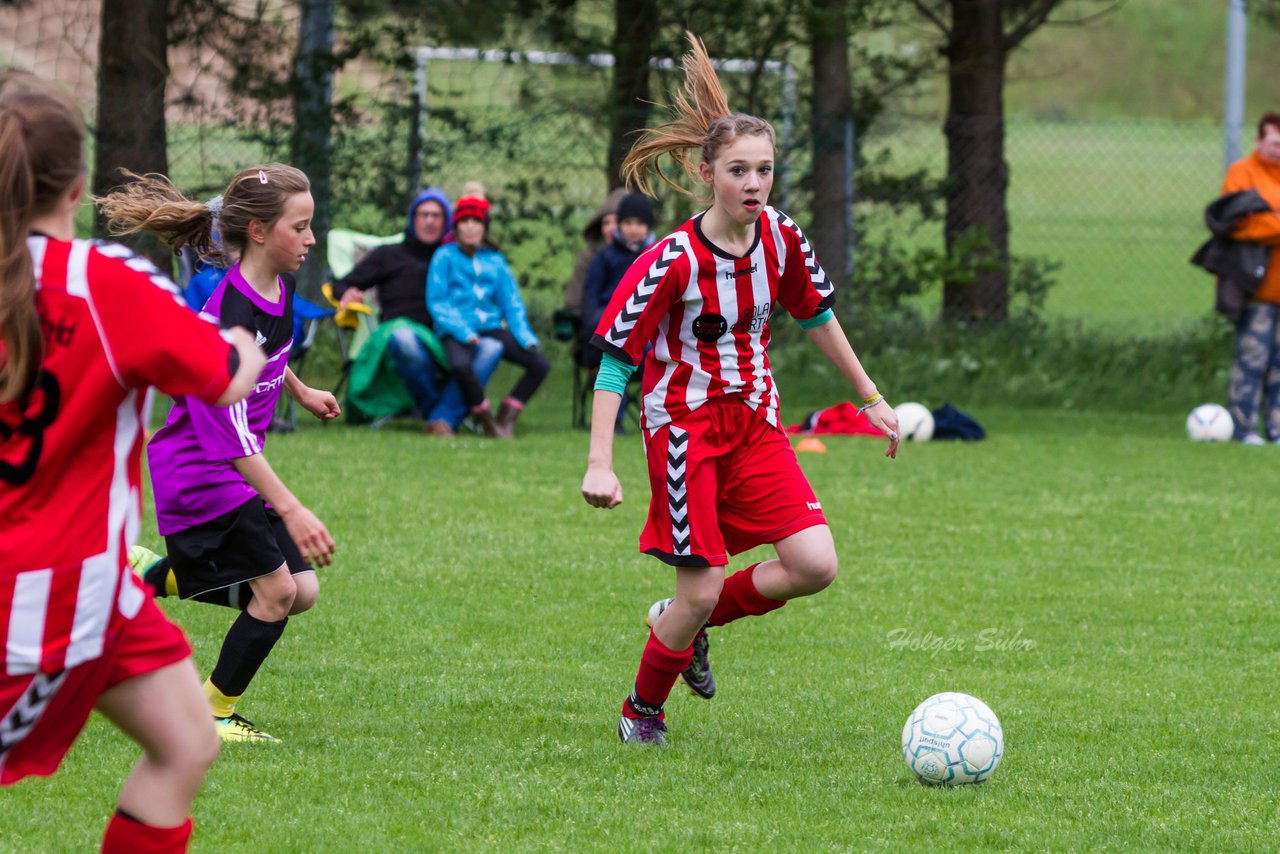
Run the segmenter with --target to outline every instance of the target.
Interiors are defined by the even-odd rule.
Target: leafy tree
[[[165,88],[169,73],[167,54],[167,31],[168,13],[166,0],[103,0],[101,11],[97,105],[92,192],[103,195],[119,184],[122,168],[138,173],[168,172],[165,114]],[[127,241],[167,271],[172,268],[172,256],[160,242],[146,235]],[[106,228],[100,217],[94,227],[100,235]]]
[[[946,62],[948,86],[947,113],[944,126],[948,155],[944,236],[948,255],[955,255],[963,246],[976,247],[975,264],[963,265],[966,274],[950,277],[944,282],[943,319],[999,324],[1008,318],[1010,290],[1009,225],[1006,201],[1009,175],[1004,153],[1004,89],[1006,64],[1010,54],[1045,23],[1064,0],[911,0],[918,14],[937,28],[942,37],[940,51]]]
[[[648,123],[652,98],[649,61],[656,39],[659,25],[658,0],[614,0],[614,30],[611,47],[614,62],[608,112],[610,120],[609,147],[607,166],[608,183],[611,188],[622,185],[621,166],[636,132],[644,129]]]
[[[814,0],[808,16],[812,85],[811,123],[812,127],[813,210],[815,214],[808,228],[810,237],[827,273],[838,287],[847,285],[854,237],[852,229],[853,148],[854,140],[853,111],[849,62],[849,28],[845,2],[841,0]]]

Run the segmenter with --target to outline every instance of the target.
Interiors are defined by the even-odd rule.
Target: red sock
[[[173,827],[157,827],[146,824],[118,809],[108,823],[102,845],[102,854],[182,854],[186,852],[194,824],[189,817],[183,824]]]
[[[662,706],[670,693],[679,674],[689,666],[693,655],[692,644],[686,650],[677,652],[665,646],[652,631],[642,655],[633,694],[623,703],[623,713],[625,717],[635,718],[662,713]]]
[[[787,601],[772,599],[762,596],[754,586],[753,575],[758,563],[729,576],[725,581],[718,603],[709,618],[708,623],[714,626],[720,626],[746,616],[759,616],[782,607]]]

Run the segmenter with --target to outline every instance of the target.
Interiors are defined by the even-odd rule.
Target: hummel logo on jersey
[[[733,279],[753,275],[757,270],[757,265],[752,265],[751,267],[733,271],[725,271],[724,275],[726,279]]]
[[[256,345],[260,347],[267,343],[267,339],[265,335],[260,331],[256,331],[255,341]]]
[[[822,506],[820,502],[806,502],[808,509],[813,510],[820,511],[822,510]]]

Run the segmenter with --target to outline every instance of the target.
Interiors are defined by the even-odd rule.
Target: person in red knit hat
[[[464,401],[473,417],[489,435],[505,438],[513,437],[516,421],[549,372],[549,362],[537,349],[539,340],[528,321],[526,309],[507,260],[489,238],[490,204],[482,195],[463,195],[456,202],[453,215],[455,242],[441,247],[432,258],[427,279],[427,303]],[[484,338],[497,340],[503,346],[503,359],[522,367],[522,373],[494,416],[481,384],[472,368],[474,350]]]

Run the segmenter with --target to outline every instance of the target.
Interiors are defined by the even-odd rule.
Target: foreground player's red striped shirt
[[[186,309],[174,285],[149,263],[120,246],[79,240],[68,242],[37,236],[28,241],[37,279],[36,303],[44,333],[43,363],[34,391],[23,400],[0,405],[0,675],[55,673],[100,656],[109,627],[136,614],[144,597],[126,567],[126,549],[137,537],[140,512],[140,458],[152,384],[171,394],[193,394],[211,402],[221,397],[231,379],[229,346],[215,326]]]
[[[701,213],[643,253],[623,277],[593,336],[594,343],[619,360],[637,366],[644,357],[644,427],[651,430],[678,419],[715,397],[736,396],[777,428],[779,400],[767,354],[770,315],[779,305],[799,320],[811,319],[834,304],[833,288],[802,231],[787,215],[766,206],[759,218],[755,243],[745,257],[733,257],[708,242],[701,230]]]

